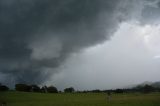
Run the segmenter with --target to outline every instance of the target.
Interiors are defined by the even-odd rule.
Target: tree
[[[8,91],[10,89],[8,87],[4,85],[0,85],[0,91]]]
[[[47,86],[44,86],[40,89],[42,93],[47,93],[48,91],[47,90]]]
[[[75,91],[73,87],[69,87],[71,88],[66,88],[65,87],[64,92],[69,93],[71,93]]]
[[[56,87],[52,86],[51,86],[47,88],[47,91],[50,93],[58,93],[58,91]]]
[[[96,93],[100,93],[102,91],[98,89],[94,90],[93,90],[90,92]]]
[[[115,93],[123,93],[124,92],[123,89],[117,89],[116,88]]]
[[[34,92],[40,92],[40,87],[36,85],[31,85],[31,91]]]
[[[152,85],[147,85],[147,83],[142,89],[144,93],[148,93],[154,91],[154,87],[150,86]]]
[[[15,87],[16,90],[19,91],[30,92],[31,90],[31,86],[24,84],[16,84]]]

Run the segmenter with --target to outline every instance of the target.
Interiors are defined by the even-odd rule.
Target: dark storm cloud
[[[56,68],[72,53],[80,50],[89,46],[92,46],[96,44],[101,43],[110,37],[111,33],[115,31],[118,25],[119,21],[124,18],[120,5],[125,2],[130,3],[126,0],[122,2],[115,0],[13,0],[1,0],[0,3],[0,67],[0,73],[9,77],[5,77],[5,81],[10,83],[15,82],[36,83],[38,84],[44,82],[51,75],[56,72]],[[123,11],[124,9],[126,14],[127,8],[123,7]]]
[[[151,3],[145,6],[142,12],[142,17],[141,22],[144,23],[155,24],[159,24],[160,22],[159,20],[160,16],[160,10],[159,12],[160,8],[160,1],[158,0],[153,0]]]

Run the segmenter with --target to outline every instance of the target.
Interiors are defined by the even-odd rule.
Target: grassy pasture
[[[160,106],[160,93],[143,94],[139,93],[121,94],[112,94],[112,97],[110,101],[107,101],[107,95],[104,93],[76,93],[70,94],[65,93],[53,94],[35,93],[16,92],[3,92],[5,93],[0,92],[0,101],[5,101],[7,102],[7,106]]]

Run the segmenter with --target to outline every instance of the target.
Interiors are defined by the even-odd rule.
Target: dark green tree
[[[147,83],[143,88],[142,86],[142,91],[145,93],[149,93],[154,91],[154,87],[150,86],[152,85],[147,85]]]
[[[47,86],[44,86],[40,89],[42,93],[47,93],[48,91],[47,90]]]
[[[17,91],[30,92],[31,90],[31,86],[24,84],[16,84],[15,87],[16,92]]]
[[[34,92],[40,92],[40,87],[36,85],[31,85],[31,91]]]
[[[0,85],[0,91],[8,91],[10,89],[8,87],[4,85]]]
[[[71,88],[66,88],[65,87],[64,92],[69,93],[71,93],[75,91],[73,87],[69,87]]]
[[[117,89],[116,88],[115,93],[123,93],[124,92],[123,89]]]
[[[47,91],[50,93],[58,93],[58,91],[56,87],[52,86],[48,87],[47,86]]]

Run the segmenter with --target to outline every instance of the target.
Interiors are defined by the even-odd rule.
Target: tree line
[[[58,91],[58,89],[54,86],[44,86],[40,87],[40,86],[34,84],[34,85],[20,84],[15,84],[15,89],[16,91],[27,92],[34,92],[49,93],[57,93],[62,91]],[[9,89],[10,88],[5,85],[2,85],[0,82],[0,91],[8,91]],[[68,87],[70,88],[66,88],[65,87],[64,92],[69,93],[75,92],[75,91],[73,87]]]
[[[2,85],[0,82],[0,91],[8,91],[9,89],[10,88],[5,85]]]
[[[76,90],[72,87],[66,88],[64,90],[65,93],[71,93],[75,92],[80,93],[101,93],[101,92],[105,93],[109,92],[116,93],[122,93],[137,92],[147,93],[154,92],[160,92],[160,87],[154,87],[150,85],[147,85],[147,84],[143,86],[137,86],[132,88],[126,89],[116,89],[112,90],[114,89],[108,90],[100,90],[98,89],[94,90],[78,91],[74,91]],[[15,84],[15,89],[16,91],[29,92],[34,92],[49,93],[60,93],[63,91],[58,91],[58,89],[54,86],[45,86],[39,87],[38,85],[34,85],[20,84]],[[8,91],[9,89],[10,88],[5,85],[0,84],[0,91]]]

